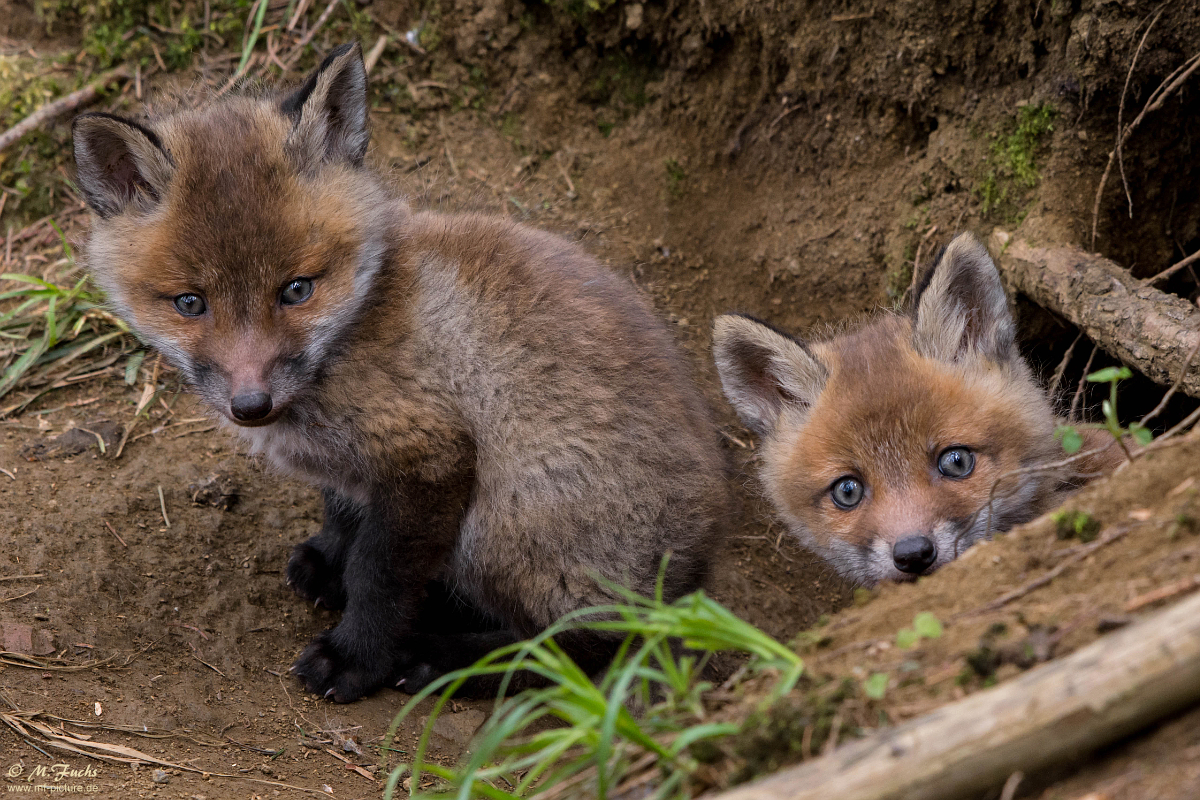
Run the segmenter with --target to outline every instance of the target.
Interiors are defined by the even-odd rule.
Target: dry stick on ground
[[[40,585],[28,591],[21,594],[10,597],[0,599],[0,603],[6,603],[26,597],[36,592],[40,587]]]
[[[999,253],[999,267],[1007,282],[1038,304],[1066,318],[1102,348],[1161,385],[1170,385],[1183,370],[1186,355],[1200,342],[1200,309],[1182,298],[1165,293],[1131,277],[1128,271],[1111,261],[1073,247],[1038,247],[998,229],[992,236],[993,251]],[[1200,373],[1184,374],[1179,388],[1191,397],[1200,397]]]
[[[1180,580],[1138,596],[1126,603],[1123,610],[1127,613],[1132,613],[1152,604],[1176,597],[1181,594],[1187,593],[1200,588],[1200,575],[1196,575]]]
[[[15,711],[11,712],[0,712],[0,720],[28,740],[36,738],[35,733],[45,737],[40,741],[44,745],[110,763],[131,764],[151,764],[205,776],[235,779],[327,797],[327,793],[314,789],[240,775],[215,772],[159,759],[128,746],[111,744],[78,737],[62,729],[57,729],[37,718],[42,712]]]
[[[1066,657],[1034,669],[995,688],[982,691],[903,724],[842,746],[834,753],[718,796],[722,800],[899,800],[903,798],[946,800],[998,788],[1017,768],[1026,774],[1083,755],[1132,733],[1200,699],[1200,596],[1194,596],[1110,635]]]
[[[123,546],[127,548],[128,546],[124,540],[115,530],[107,520],[103,520],[104,524],[112,534]]]
[[[998,610],[1008,604],[1051,582],[1070,567],[1086,558],[1102,547],[1112,543],[1121,538],[1136,526],[1126,525],[1114,529],[1095,541],[1086,545],[1073,555],[1066,558],[1055,567],[1040,577],[1020,587],[1005,594],[993,601],[975,609],[954,615],[953,620],[974,616]]]
[[[284,62],[289,65],[289,68],[294,65],[302,53],[304,49],[311,41],[316,34],[325,24],[336,8],[340,0],[331,0],[330,2],[315,22],[313,26],[297,43],[289,54],[284,58]]]
[[[119,67],[108,72],[87,86],[60,99],[43,106],[29,116],[0,135],[0,152],[29,132],[51,120],[75,110],[96,100],[100,95],[102,89],[114,80],[128,78],[128,70],[124,67]]]
[[[1114,148],[1110,153],[1108,163],[1099,183],[1093,208],[1092,244],[1094,248],[1097,234],[1099,213],[1104,188],[1114,161],[1125,141],[1141,123],[1148,113],[1158,110],[1169,96],[1183,84],[1200,65],[1200,53],[1196,53],[1166,78],[1150,96],[1139,115],[1124,129],[1118,131],[1117,142]],[[1131,212],[1132,217],[1132,201],[1130,200]]]

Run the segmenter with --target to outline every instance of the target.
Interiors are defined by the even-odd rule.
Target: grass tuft
[[[804,670],[798,654],[739,618],[700,591],[668,604],[662,599],[661,578],[655,598],[646,598],[617,586],[624,602],[582,610],[563,619],[535,639],[500,649],[469,668],[445,676],[412,699],[393,722],[388,739],[423,697],[442,692],[426,724],[413,761],[391,770],[384,796],[390,799],[407,771],[411,797],[453,796],[457,798],[484,797],[496,800],[576,794],[602,798],[620,795],[635,780],[653,797],[689,797],[688,780],[705,759],[706,745],[739,732],[740,724],[712,719],[705,710],[701,695],[712,687],[701,675],[713,652],[732,651],[750,655],[746,672],[776,671],[778,677],[764,707],[792,689]],[[536,673],[549,685],[497,700],[494,712],[476,736],[463,760],[452,768],[424,760],[432,727],[454,691],[472,676],[501,675],[505,684],[518,669]],[[617,657],[597,681],[587,676],[553,640],[555,634],[577,628],[608,631],[625,637]],[[436,795],[421,790],[423,777],[436,778]],[[645,709],[636,716],[630,706]]]
[[[115,347],[119,354],[125,352],[134,341],[127,325],[103,309],[103,297],[90,283],[86,276],[78,278],[72,248],[56,225],[50,222],[61,238],[62,258],[51,264],[48,271],[64,276],[57,282],[33,275],[18,273],[0,273],[0,399],[19,386],[33,389],[33,395],[11,407],[0,407],[0,417],[19,410],[43,394],[71,383],[73,377],[96,369],[101,358],[113,358],[109,351]]]

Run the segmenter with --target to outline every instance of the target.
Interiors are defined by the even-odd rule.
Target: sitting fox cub
[[[387,684],[415,691],[439,674],[471,663],[493,648],[538,633],[566,612],[618,599],[601,579],[650,594],[665,553],[671,553],[664,591],[672,598],[698,588],[715,547],[727,503],[724,464],[707,409],[669,335],[628,282],[608,272],[571,243],[499,218],[414,212],[363,165],[368,143],[366,76],[357,44],[336,49],[300,88],[283,96],[237,97],[141,124],[104,114],[86,114],[73,123],[79,186],[96,215],[89,245],[90,267],[118,312],[170,360],[221,419],[277,466],[324,488],[326,516],[321,532],[295,548],[286,572],[297,593],[344,613],[338,625],[316,637],[292,668],[310,690],[346,703]],[[558,638],[586,669],[605,664],[616,645],[602,633],[582,631]]]
[[[768,497],[799,540],[834,566],[846,579],[863,584],[923,575],[953,560],[978,540],[1033,518],[1054,502],[1062,477],[1051,472],[1013,472],[1057,460],[1063,453],[1054,438],[1055,414],[1015,345],[1015,327],[998,274],[985,248],[969,234],[958,235],[918,283],[908,314],[887,313],[858,328],[826,340],[806,343],[745,316],[726,315],[715,320],[714,352],[724,391],[744,422],[762,437],[762,481]],[[1086,438],[1103,444],[1103,431],[1084,431]]]

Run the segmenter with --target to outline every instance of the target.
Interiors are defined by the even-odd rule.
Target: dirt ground
[[[719,415],[742,499],[741,521],[722,555],[711,593],[739,615],[785,641],[803,632],[813,678],[772,720],[751,724],[725,776],[744,778],[805,757],[795,733],[816,723],[818,747],[829,735],[831,715],[813,716],[810,697],[841,681],[886,672],[892,686],[882,703],[854,694],[832,710],[846,736],[905,719],[1074,648],[1156,606],[1138,598],[1196,575],[1200,544],[1193,521],[1200,443],[1189,441],[1141,459],[1070,501],[1099,521],[1101,537],[1122,525],[1130,529],[1047,586],[987,615],[956,617],[1052,568],[1081,544],[1059,540],[1047,518],[981,548],[929,579],[860,596],[783,535],[753,485],[754,443],[721,398],[708,350],[711,317],[727,310],[747,311],[795,332],[841,322],[897,300],[917,262],[957,231],[1018,227],[1061,242],[1090,245],[1094,191],[1108,158],[1123,88],[1127,120],[1195,45],[1200,10],[1169,6],[1138,50],[1155,7],[1147,3],[897,3],[885,10],[836,5],[782,9],[767,3],[599,3],[603,8],[496,0],[427,3],[376,0],[370,13],[390,30],[436,30],[438,43],[425,55],[393,42],[373,71],[372,159],[417,206],[504,214],[575,239],[643,290],[678,332]],[[278,476],[237,449],[151,355],[128,386],[119,362],[95,380],[47,394],[0,426],[0,618],[6,651],[36,653],[38,669],[7,655],[0,663],[0,696],[10,709],[109,726],[94,735],[172,763],[161,773],[46,752],[0,725],[0,771],[11,786],[57,761],[96,773],[65,779],[95,797],[375,797],[378,745],[405,696],[389,690],[344,707],[305,694],[286,670],[309,638],[336,620],[292,596],[281,576],[291,547],[320,528],[317,491]],[[1148,276],[1200,246],[1194,93],[1166,103],[1125,146],[1124,167],[1137,213],[1130,219],[1119,175],[1111,177],[1099,213],[1096,249]],[[1200,710],[1084,763],[1026,781],[1017,797],[1135,800],[1200,797]],[[1020,301],[1026,352],[1047,377],[1075,337],[1070,326]],[[1007,150],[1026,109],[1052,107],[1053,127],[1029,146],[1041,180],[1033,187],[1006,178]],[[157,110],[203,89],[200,69],[147,82],[144,105],[127,91],[105,102],[116,111]],[[487,703],[464,703],[437,724],[436,756],[453,760],[484,718]],[[6,46],[71,49],[71,38],[46,39],[29,8],[18,3],[0,29]],[[948,622],[946,636],[901,654],[893,640],[919,610]],[[1163,389],[1135,379],[1122,390],[1121,415],[1132,420],[1156,403]],[[147,382],[164,390],[113,458]],[[1066,369],[1064,407],[1084,369],[1084,345]],[[396,748],[410,750],[424,719],[418,712],[402,726]],[[1181,397],[1159,419],[1168,426],[1196,405]],[[1200,284],[1183,272],[1169,288],[1194,299]],[[29,272],[38,235],[7,266]],[[81,243],[87,219],[76,212],[67,235]],[[1125,90],[1126,74],[1135,51],[1141,66]]]

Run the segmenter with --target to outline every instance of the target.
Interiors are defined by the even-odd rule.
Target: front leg
[[[386,684],[395,683],[395,676],[413,662],[411,635],[427,585],[442,568],[455,543],[468,496],[469,482],[453,486],[414,482],[383,492],[362,510],[362,519],[346,551],[343,578],[346,599],[344,615],[338,625],[318,635],[291,668],[310,691],[342,702],[351,702]]]
[[[315,604],[333,610],[345,608],[346,598],[343,579],[347,551],[363,519],[363,507],[328,488],[323,491],[325,512],[324,522],[320,532],[294,548],[287,567],[287,581],[296,593]]]

